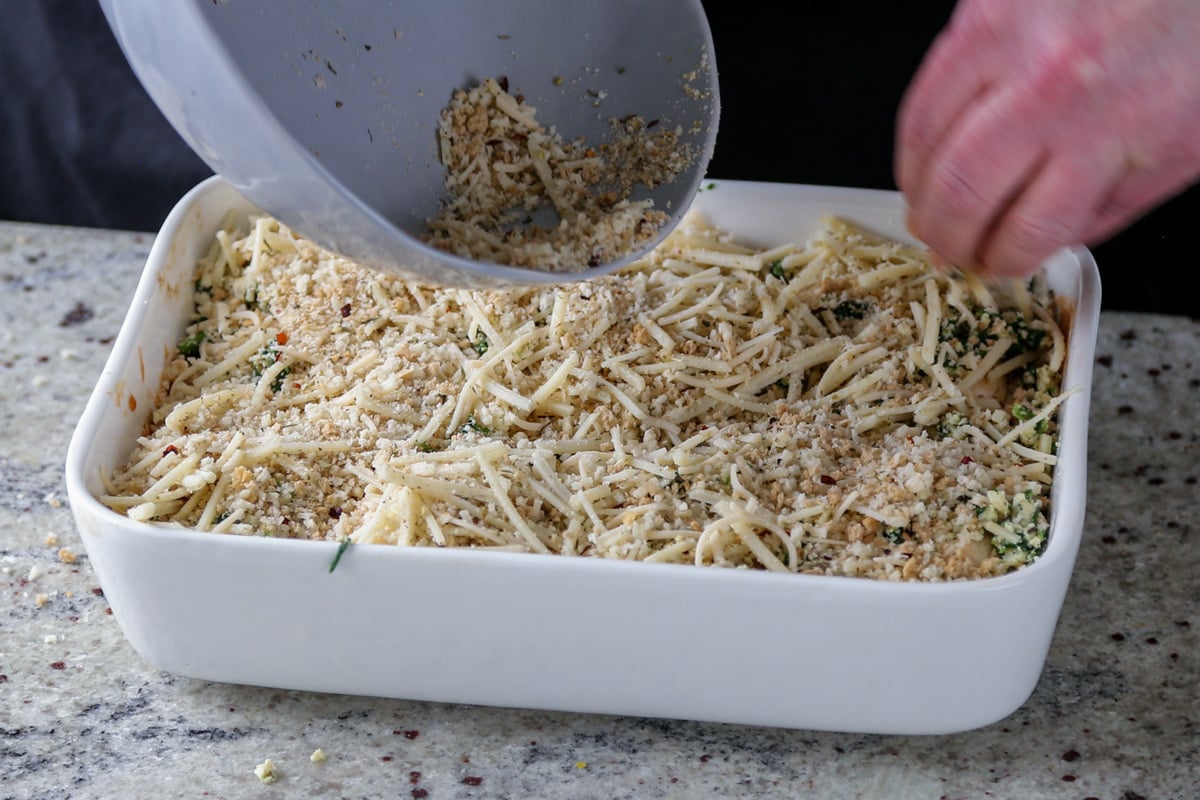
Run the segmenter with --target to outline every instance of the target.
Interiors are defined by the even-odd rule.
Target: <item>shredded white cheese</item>
[[[266,216],[222,232],[197,271],[196,314],[164,376],[162,395],[126,467],[110,478],[103,501],[136,519],[233,534],[442,547],[446,546],[907,580],[970,578],[999,574],[1035,559],[1045,545],[1064,344],[1052,295],[1040,284],[965,292],[957,279],[931,270],[921,250],[875,238],[835,218],[808,238],[767,250],[740,243],[693,213],[647,258],[611,277],[562,287],[473,292],[425,287],[365,270],[316,247]]]

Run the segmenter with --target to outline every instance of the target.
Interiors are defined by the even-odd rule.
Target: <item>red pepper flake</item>
[[[403,736],[407,739],[412,740],[416,739],[419,735],[419,730],[403,730]]]
[[[389,762],[393,760],[393,756],[383,756],[382,758],[381,756],[381,761],[385,762]]]
[[[166,458],[165,457],[171,454],[178,454],[179,452],[178,448],[174,444],[166,446],[162,453],[162,457]]]
[[[967,465],[973,463],[973,458],[969,456],[963,456],[960,463],[963,465]]]
[[[286,345],[289,339],[288,333],[281,331],[276,334],[275,341],[281,346]]]
[[[415,784],[419,782],[421,775],[421,771],[410,771],[408,775],[410,784]]]
[[[96,587],[91,589],[92,594],[98,597],[104,597],[104,590],[100,587]]]
[[[467,776],[462,779],[462,783],[466,785],[473,786],[480,786],[483,780],[481,776]]]
[[[351,313],[352,307],[350,303],[347,303],[340,308],[340,315],[344,318],[348,317]]]
[[[822,474],[819,479],[821,484],[828,485],[836,485],[837,480],[831,476]]]
[[[65,670],[65,662],[60,660],[60,661],[51,662],[50,666],[52,669],[59,670]]]
[[[1062,781],[1067,782],[1073,782],[1076,780],[1076,776],[1072,774],[1067,774],[1062,776]]]
[[[1112,634],[1111,637],[1112,641],[1120,642],[1124,641],[1126,637],[1122,633],[1118,632]]]
[[[699,761],[702,763],[706,763],[710,760],[711,756],[706,753],[699,756]]]
[[[1158,644],[1158,639],[1155,637],[1147,637],[1145,640],[1146,643],[1150,645],[1154,645]]]
[[[329,509],[328,514],[330,518],[334,519],[338,519],[342,516],[343,512],[342,507],[334,506]]]
[[[1064,761],[1071,762],[1077,761],[1080,757],[1079,752],[1073,749],[1069,749],[1063,753],[1061,757]]]
[[[412,790],[411,795],[415,800],[422,800],[422,798],[426,798],[428,795],[428,790],[419,787]]]
[[[8,682],[9,678],[6,674],[0,674],[0,684]]]

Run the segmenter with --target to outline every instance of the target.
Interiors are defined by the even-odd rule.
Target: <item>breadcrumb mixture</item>
[[[442,212],[430,220],[427,241],[439,248],[467,258],[550,271],[569,272],[614,261],[651,241],[670,218],[649,200],[635,201],[629,198],[640,184],[650,188],[672,181],[695,159],[691,146],[681,141],[679,129],[664,129],[637,116],[611,120],[608,140],[592,145],[580,140],[568,141],[536,119],[537,110],[507,92],[506,81],[489,79],[479,86],[456,92],[441,116],[439,131],[441,160],[446,168],[445,184],[450,198]],[[558,224],[538,224],[532,215],[552,209]]]
[[[878,239],[835,218],[806,240],[769,249],[746,246],[693,213],[648,257],[616,275],[577,285],[495,291],[430,288],[360,268],[317,247],[266,216],[222,231],[196,273],[195,314],[165,372],[161,397],[126,467],[110,478],[104,502],[136,519],[223,533],[412,546],[461,547],[901,580],[939,580],[997,575],[1035,560],[1045,547],[1065,347],[1052,296],[1039,281],[1003,290],[932,271],[922,250]]]

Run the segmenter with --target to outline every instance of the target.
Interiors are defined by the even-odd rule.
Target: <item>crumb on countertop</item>
[[[274,762],[270,758],[266,758],[263,763],[257,765],[255,769],[255,774],[262,783],[269,784],[276,782],[278,775]]]

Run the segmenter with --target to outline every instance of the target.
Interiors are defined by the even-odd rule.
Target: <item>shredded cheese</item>
[[[104,503],[140,521],[225,533],[411,546],[458,547],[905,580],[941,580],[998,575],[1036,558],[1045,544],[1061,385],[1066,340],[1046,286],[981,287],[932,270],[922,250],[876,238],[836,218],[805,239],[761,249],[742,242],[693,213],[648,257],[612,277],[552,288],[475,291],[429,288],[365,270],[309,243],[267,216],[222,231],[197,269],[196,314],[180,352],[166,369],[161,396],[126,467],[105,479]]]

